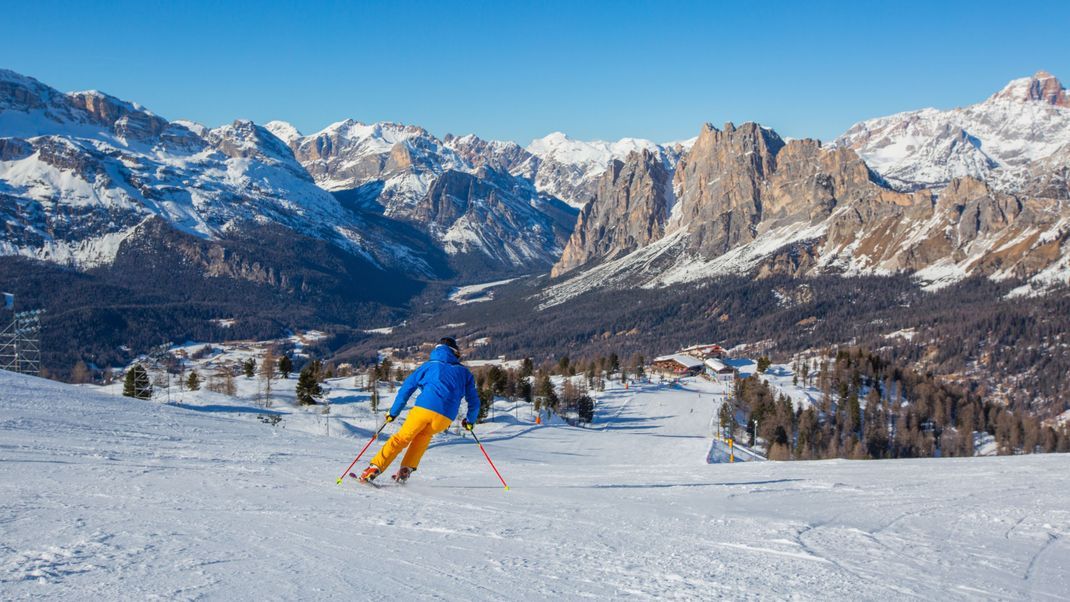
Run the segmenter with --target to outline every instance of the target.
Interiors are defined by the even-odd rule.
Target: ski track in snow
[[[342,599],[384,597],[405,599],[694,598],[771,599],[1067,599],[1070,594],[1070,511],[1064,499],[1070,485],[1070,455],[892,461],[705,464],[711,421],[720,402],[719,386],[691,379],[682,387],[648,384],[625,390],[614,384],[600,397],[596,427],[538,426],[506,414],[480,428],[485,446],[512,488],[504,492],[474,443],[451,435],[437,437],[410,485],[376,490],[334,480],[366,440],[370,421],[330,438],[266,425],[222,413],[142,402],[0,372],[0,599]]]

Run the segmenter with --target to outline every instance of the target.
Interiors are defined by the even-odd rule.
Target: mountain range
[[[647,140],[579,141],[557,132],[523,146],[469,135],[437,137],[419,126],[344,120],[308,136],[282,120],[259,125],[243,119],[217,128],[159,117],[140,105],[95,91],[63,93],[27,76],[0,69],[0,256],[31,259],[19,269],[54,270],[116,281],[116,265],[181,265],[185,288],[233,281],[265,293],[264,303],[288,297],[335,308],[331,320],[358,326],[363,316],[405,315],[407,304],[431,284],[477,282],[527,274],[551,276],[535,293],[541,307],[557,306],[589,291],[640,287],[657,288],[727,276],[907,275],[931,290],[975,275],[1013,284],[1009,295],[1037,294],[1067,285],[1070,273],[1070,98],[1059,80],[1044,71],[1015,81],[979,104],[949,110],[923,109],[860,122],[831,142],[786,139],[759,123],[703,125],[691,140],[661,144]],[[354,297],[369,305],[346,306]]]

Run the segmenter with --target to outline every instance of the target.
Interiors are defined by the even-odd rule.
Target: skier
[[[446,430],[457,416],[462,395],[466,400],[467,414],[461,425],[471,432],[479,414],[480,402],[473,374],[459,362],[460,352],[454,337],[443,337],[431,352],[429,361],[423,364],[404,381],[386,418],[387,423],[394,421],[405,407],[410,396],[419,388],[420,394],[400,430],[386,442],[359,477],[360,482],[370,482],[386,470],[400,452],[408,446],[400,469],[392,478],[403,484],[416,469],[433,435]]]

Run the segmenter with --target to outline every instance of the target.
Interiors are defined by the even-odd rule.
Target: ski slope
[[[273,428],[252,418],[252,410],[214,404],[171,406],[0,372],[0,598],[101,600],[186,599],[533,599],[594,597],[780,599],[1067,599],[1070,594],[1070,456],[1045,456],[903,461],[706,464],[710,427],[719,399],[716,386],[697,379],[670,385],[612,386],[599,399],[596,423],[589,428],[534,425],[522,410],[479,428],[486,447],[512,488],[504,492],[472,440],[446,434],[437,438],[410,485],[376,490],[334,480],[370,434],[372,414],[349,408],[353,418],[337,418],[330,437],[296,428]],[[331,412],[345,413],[340,396]]]

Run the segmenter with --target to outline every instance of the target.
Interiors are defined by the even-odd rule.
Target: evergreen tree
[[[558,362],[558,373],[567,376],[569,372],[570,361],[569,357],[566,355],[560,358]]]
[[[284,379],[288,379],[289,375],[293,370],[293,363],[292,358],[288,355],[282,355],[278,361],[278,368]]]
[[[582,395],[577,401],[576,406],[578,415],[581,422],[588,423],[593,422],[595,405],[593,399],[588,395]]]
[[[543,402],[541,409],[545,409],[556,412],[558,407],[559,400],[554,386],[551,379],[547,373],[542,373],[539,378],[535,387],[535,396],[542,398]]]
[[[480,406],[477,419],[477,423],[481,423],[485,421],[488,414],[493,403],[494,397],[494,393],[491,389],[485,388],[480,388],[478,392],[480,400]]]
[[[377,368],[378,374],[378,380],[389,380],[391,373],[393,365],[389,358],[384,358]]]
[[[520,377],[525,378],[532,376],[534,370],[533,367],[533,362],[531,358],[524,358],[521,366]]]
[[[255,374],[256,368],[256,363],[254,359],[250,357],[243,362],[242,366],[244,375],[248,378],[252,378]]]
[[[764,374],[771,364],[770,359],[766,356],[761,356],[757,361],[757,374]]]
[[[200,389],[200,376],[195,370],[190,372],[188,378],[186,382],[187,387],[192,391],[196,391]]]
[[[734,430],[736,425],[735,420],[735,413],[731,403],[726,400],[721,406],[719,412],[719,423],[721,428],[721,432],[725,434],[729,437],[733,437]]]
[[[305,366],[300,372],[296,388],[296,394],[298,403],[302,405],[309,405],[317,403],[317,399],[322,396],[323,392],[318,380],[317,381],[318,363],[314,361]]]
[[[123,391],[124,396],[140,399],[151,399],[152,395],[152,387],[147,370],[140,364],[136,364],[127,371],[125,377]]]

